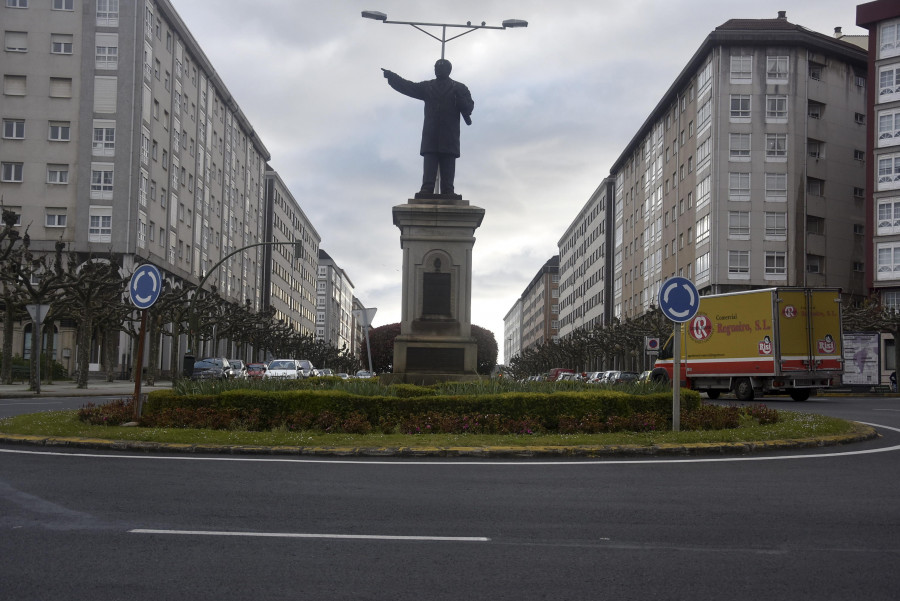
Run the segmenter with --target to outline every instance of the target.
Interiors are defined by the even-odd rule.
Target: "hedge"
[[[636,413],[655,413],[671,416],[672,398],[670,393],[636,395],[612,390],[570,391],[543,393],[523,392],[471,395],[433,395],[398,397],[354,395],[340,390],[299,390],[282,391],[232,390],[216,395],[179,395],[169,389],[150,392],[142,414],[149,419],[163,411],[177,409],[214,409],[252,411],[262,422],[273,423],[289,415],[301,412],[315,415],[330,414],[342,416],[363,415],[372,425],[399,421],[428,414],[461,415],[491,415],[513,420],[538,420],[547,430],[557,430],[561,417],[579,419],[589,415],[592,419],[607,419],[612,416],[626,417]],[[681,407],[684,412],[701,407],[700,395],[695,391],[681,390]]]

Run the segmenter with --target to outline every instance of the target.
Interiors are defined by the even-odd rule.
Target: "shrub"
[[[699,407],[685,412],[681,416],[681,425],[683,429],[690,430],[716,430],[737,428],[740,423],[740,418],[743,411],[738,407],[711,405],[703,405]]]
[[[778,423],[779,419],[779,415],[777,409],[770,409],[764,405],[758,404],[746,408],[746,413],[761,425]]]
[[[104,425],[115,426],[132,421],[134,416],[134,404],[132,399],[117,399],[101,405],[96,405],[92,402],[85,405],[79,410],[77,415],[80,420],[93,425]]]

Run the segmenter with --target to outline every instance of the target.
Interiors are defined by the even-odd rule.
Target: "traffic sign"
[[[150,264],[145,264],[138,267],[135,271],[130,281],[129,290],[132,302],[139,309],[146,309],[153,305],[159,297],[162,286],[162,279],[159,269]]]
[[[673,277],[663,283],[659,293],[659,305],[665,316],[673,322],[683,323],[692,319],[696,314],[699,308],[700,296],[696,287],[690,280],[682,277]]]

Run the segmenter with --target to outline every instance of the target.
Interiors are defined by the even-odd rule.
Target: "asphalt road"
[[[359,460],[104,453],[36,447],[0,447],[0,599],[319,599],[527,599],[892,599],[900,594],[900,399],[842,397],[799,403],[766,399],[766,405],[831,414],[881,425],[882,439],[842,447],[730,457],[619,459],[595,461]]]

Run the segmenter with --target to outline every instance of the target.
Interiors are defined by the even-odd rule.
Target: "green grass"
[[[502,436],[434,434],[408,435],[375,433],[366,435],[330,434],[313,431],[292,432],[285,430],[262,432],[107,426],[92,426],[77,420],[76,411],[59,411],[22,415],[0,420],[0,433],[58,437],[78,437],[116,440],[192,444],[287,446],[425,447],[538,446],[627,445],[650,446],[660,444],[716,443],[745,442],[806,438],[848,434],[858,431],[859,425],[835,418],[813,414],[779,411],[779,423],[768,425],[747,425],[731,430],[640,433],[515,435]]]

